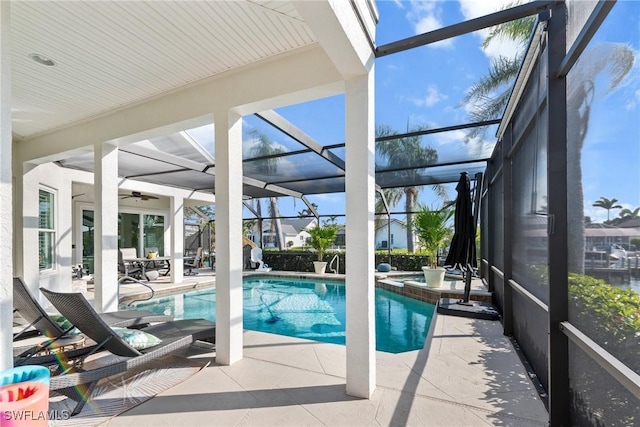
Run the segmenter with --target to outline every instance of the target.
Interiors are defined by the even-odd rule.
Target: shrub
[[[640,295],[629,289],[622,289],[590,276],[569,274],[569,307],[572,323],[602,347],[635,372],[640,372]],[[575,351],[572,360],[572,371],[577,375],[571,378],[572,385],[571,389],[574,408],[573,413],[582,418],[575,421],[580,425],[637,425],[636,421],[640,415],[636,398],[599,367],[583,351]]]

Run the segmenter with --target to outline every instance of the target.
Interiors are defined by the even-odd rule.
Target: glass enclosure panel
[[[567,201],[569,208],[568,228],[569,264],[569,321],[598,344],[634,371],[640,374],[640,324],[637,317],[640,312],[640,271],[635,266],[640,254],[636,246],[640,243],[640,142],[640,104],[639,100],[640,84],[637,59],[640,48],[640,2],[617,2],[567,77],[567,112],[568,188]],[[584,13],[577,10],[583,2],[574,2],[571,12]],[[623,417],[606,424],[625,425]],[[582,371],[577,367],[572,367],[573,372]]]
[[[492,245],[492,250],[490,256],[492,263],[502,271],[504,271],[504,212],[503,189],[504,183],[503,176],[499,175],[491,186],[489,194],[490,202],[490,215],[488,225],[489,228],[487,238],[491,240]]]
[[[513,185],[512,198],[513,220],[512,238],[513,246],[512,256],[513,260],[513,276],[515,280],[543,301],[548,303],[548,249],[546,203],[546,168],[536,168],[536,164],[540,166],[545,164],[542,157],[546,158],[546,154],[540,155],[544,152],[538,148],[537,152],[533,133],[531,133],[521,149],[513,159]]]
[[[566,3],[568,20],[567,31],[567,49],[569,49],[582,29],[598,2],[598,0],[568,0]]]
[[[528,298],[517,292],[512,292],[512,310],[514,314],[514,335],[545,390],[549,390],[548,367],[548,345],[549,327],[548,314]]]
[[[636,426],[640,424],[640,400],[631,393],[576,345],[570,342],[569,347],[570,374],[571,412],[571,425],[580,426]]]
[[[292,138],[255,115],[243,116],[243,159],[248,159],[265,156],[293,152],[303,150],[309,150],[307,147]]]
[[[139,250],[140,214],[123,213],[119,213],[118,218],[118,248],[127,248],[132,247],[136,248],[138,252],[137,255],[142,256]]]
[[[202,239],[200,226],[196,224],[192,224],[184,223],[184,237],[185,241],[184,246],[184,256],[195,256],[197,251],[198,247],[202,246]]]
[[[94,217],[94,210],[82,210],[82,258],[83,266],[88,269],[89,274],[94,274],[94,230],[95,226]]]
[[[143,248],[156,248],[159,256],[164,256],[164,244],[165,218],[161,215],[143,215],[143,222],[144,226],[143,235]]]

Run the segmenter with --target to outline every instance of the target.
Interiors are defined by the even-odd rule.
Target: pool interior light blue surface
[[[345,282],[324,280],[253,277],[245,277],[243,282],[244,328],[252,330],[345,345]],[[399,353],[423,348],[435,307],[430,304],[377,288],[375,292],[376,334],[376,349],[383,352]],[[135,304],[135,308],[154,312],[174,315],[176,319],[191,318],[204,318],[215,321],[215,288],[211,288],[155,298]]]

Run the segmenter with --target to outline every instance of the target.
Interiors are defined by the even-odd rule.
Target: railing
[[[149,300],[154,297],[154,293],[155,293],[153,288],[147,284],[129,276],[124,276],[119,279],[118,280],[118,285],[122,284],[125,280],[134,282],[141,285],[146,287],[150,290],[151,294],[148,298],[140,299],[135,299],[128,302],[127,305],[128,306],[132,305],[134,302],[145,301]]]
[[[336,253],[336,255],[334,255],[329,264],[329,269],[331,272],[332,270],[334,274],[338,274],[339,270],[339,257]],[[335,260],[336,264],[336,268],[334,269],[332,266]]]

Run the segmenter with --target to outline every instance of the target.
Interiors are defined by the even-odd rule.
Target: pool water
[[[306,279],[260,278],[248,277],[243,280],[244,328],[246,329],[345,345],[345,302],[344,283],[337,281],[317,281]],[[385,352],[399,353],[423,348],[435,306],[381,289],[375,289],[376,338],[376,350]],[[215,289],[211,288],[156,298],[135,304],[136,309],[147,310],[157,313],[172,314],[176,319],[191,318],[205,318],[215,322]]]

